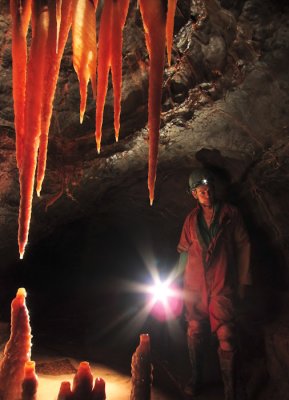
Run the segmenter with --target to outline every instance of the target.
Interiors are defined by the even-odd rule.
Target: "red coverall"
[[[251,284],[249,269],[250,247],[249,239],[240,214],[237,208],[228,204],[222,204],[219,214],[219,229],[207,247],[203,241],[198,223],[197,214],[202,211],[199,205],[192,210],[185,220],[178,248],[178,252],[187,252],[188,254],[184,277],[186,319],[188,323],[188,336],[202,333],[202,322],[209,319],[211,331],[216,333],[220,341],[230,342],[233,337],[234,314],[233,301],[233,294],[239,284]]]

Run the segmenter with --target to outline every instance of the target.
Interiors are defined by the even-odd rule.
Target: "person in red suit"
[[[193,399],[199,391],[201,384],[201,378],[204,332],[205,324],[209,322],[211,332],[216,335],[219,344],[218,353],[224,386],[225,400],[236,400],[245,396],[240,397],[237,382],[237,366],[236,359],[237,349],[234,302],[237,296],[242,298],[246,285],[251,284],[250,269],[250,244],[249,237],[239,210],[233,205],[223,202],[218,202],[215,197],[214,179],[210,171],[203,168],[197,168],[191,174],[189,180],[189,191],[197,202],[196,207],[186,216],[177,250],[180,254],[180,263],[184,269],[184,301],[187,326],[187,336],[190,359],[192,367],[192,377],[185,390],[186,396]]]

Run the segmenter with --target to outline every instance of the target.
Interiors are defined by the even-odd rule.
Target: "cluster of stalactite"
[[[86,106],[88,81],[91,82],[93,93],[96,99],[96,127],[95,131],[97,150],[100,151],[101,145],[103,114],[108,82],[108,75],[111,70],[114,96],[114,127],[116,140],[118,141],[120,126],[122,72],[122,35],[129,8],[129,0],[102,0],[98,5],[98,0],[10,0],[12,24],[13,91],[15,119],[17,164],[19,169],[20,189],[19,227],[18,238],[20,258],[23,257],[28,238],[34,188],[36,179],[36,193],[40,195],[45,172],[49,129],[53,106],[53,102],[61,60],[70,29],[72,30],[73,64],[79,80],[80,92],[80,122],[82,122]],[[175,11],[177,0],[138,0],[140,12],[142,17],[150,63],[148,113],[149,146],[148,183],[150,203],[153,204],[157,165],[163,72],[165,61],[165,50],[167,46],[168,63],[170,63]],[[31,21],[32,36],[30,48],[27,48],[27,33]],[[96,9],[101,8],[99,27],[98,32],[96,26]]]
[[[31,355],[32,339],[29,315],[25,300],[27,291],[23,288],[19,288],[17,293],[11,304],[11,332],[10,337],[5,347],[3,356],[0,366],[0,400],[36,400],[37,396],[38,383],[38,379],[35,368],[35,362],[31,360]],[[100,376],[94,379],[88,362],[84,361],[79,364],[78,369],[73,379],[72,385],[68,380],[61,383],[58,395],[56,400],[106,400],[106,393],[105,382]],[[132,357],[132,384],[130,400],[150,400],[152,380],[152,367],[150,359],[150,339],[148,334],[142,334],[140,337],[140,343]]]

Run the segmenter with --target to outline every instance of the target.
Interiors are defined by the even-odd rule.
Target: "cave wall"
[[[122,109],[120,139],[118,143],[114,142],[112,123],[113,97],[110,83],[106,105],[101,155],[96,154],[94,134],[95,118],[95,106],[90,87],[86,114],[83,124],[79,124],[79,94],[77,77],[72,67],[70,38],[62,61],[50,131],[47,171],[41,198],[34,198],[28,253],[40,244],[47,251],[60,243],[68,253],[71,246],[66,228],[74,224],[83,226],[91,221],[91,228],[96,238],[111,229],[134,236],[137,228],[148,233],[158,257],[174,263],[176,256],[175,248],[184,218],[193,204],[186,192],[188,175],[193,167],[201,163],[214,169],[219,184],[219,195],[224,196],[240,207],[248,227],[252,243],[252,268],[255,292],[248,299],[251,318],[261,323],[253,326],[257,333],[265,323],[267,331],[264,347],[268,354],[281,354],[286,334],[289,274],[288,224],[289,220],[289,150],[288,146],[289,126],[288,104],[289,100],[289,27],[288,23],[289,9],[286,1],[254,0],[241,1],[227,0],[220,1],[179,0],[176,14],[172,66],[166,66],[164,76],[158,170],[154,206],[149,206],[147,187],[147,97],[149,65],[139,11],[132,0],[124,33]],[[17,242],[17,226],[19,199],[19,187],[15,156],[15,139],[12,92],[11,23],[7,2],[0,2],[0,232],[1,270],[19,269]],[[279,365],[269,368],[270,376],[278,376]],[[272,333],[272,323],[280,327]],[[251,339],[258,334],[245,332]]]
[[[135,212],[158,215],[164,208],[177,215],[182,208],[183,196],[178,189],[172,198],[167,181],[181,179],[184,183],[191,168],[199,162],[224,170],[229,176],[235,202],[244,203],[245,213],[256,219],[255,225],[267,230],[271,241],[280,247],[284,258],[288,257],[286,226],[287,217],[286,210],[287,194],[282,192],[287,183],[288,91],[288,76],[286,64],[288,53],[286,7],[281,3],[251,1],[241,2],[223,2],[207,1],[206,6],[200,1],[179,1],[177,11],[172,66],[166,68],[164,75],[163,107],[155,206],[150,208],[146,199],[147,150],[146,110],[148,78],[148,63],[140,17],[135,2],[131,2],[129,15],[124,34],[122,113],[121,138],[119,143],[114,142],[112,128],[112,90],[110,84],[105,113],[103,150],[99,156],[95,153],[94,131],[95,105],[90,91],[84,123],[79,125],[79,95],[77,78],[71,63],[71,45],[67,45],[62,62],[51,124],[48,167],[43,193],[40,199],[34,199],[30,240],[47,235],[59,224],[68,222],[77,216],[88,215],[98,205],[100,214],[117,210],[114,187]],[[18,174],[15,163],[15,140],[11,75],[11,20],[6,6],[1,8],[0,31],[1,83],[0,87],[1,107],[0,113],[1,155],[0,197],[2,229],[6,239],[1,242],[2,248],[15,248],[19,197]]]

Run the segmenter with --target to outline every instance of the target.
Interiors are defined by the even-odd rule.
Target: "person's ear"
[[[198,199],[197,192],[195,189],[193,191],[192,189],[192,193],[191,191],[193,197],[196,199]]]

